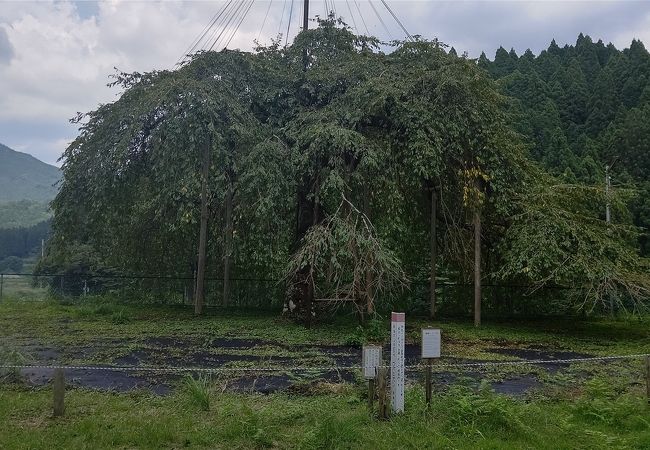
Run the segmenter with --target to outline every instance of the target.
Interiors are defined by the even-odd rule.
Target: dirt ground
[[[224,388],[232,391],[270,393],[279,391],[298,392],[307,386],[322,382],[335,383],[355,382],[359,376],[359,370],[345,368],[361,365],[361,347],[341,345],[288,345],[261,339],[216,338],[204,343],[187,337],[163,337],[145,339],[130,346],[130,350],[124,352],[124,343],[119,340],[96,340],[85,346],[60,348],[45,346],[35,341],[23,346],[21,352],[29,356],[30,365],[43,365],[56,364],[63,360],[83,361],[99,355],[120,354],[110,360],[110,366],[129,367],[183,367],[196,368],[243,367],[241,371],[217,376],[223,380]],[[179,373],[164,372],[104,370],[81,368],[67,370],[66,377],[69,383],[76,387],[123,392],[142,388],[161,395],[168,393],[183,375]],[[569,368],[569,363],[545,363],[517,373],[503,375],[489,382],[495,392],[517,396],[532,392],[543,386],[539,371],[555,374]],[[584,353],[544,348],[512,348],[503,346],[491,348],[487,351],[516,360],[546,360],[578,358],[592,356]],[[460,371],[435,369],[433,378],[435,388],[442,388],[461,379],[477,384],[485,377],[483,373],[473,370]],[[21,375],[28,384],[38,386],[50,383],[53,370],[45,368],[29,368],[21,370]],[[406,344],[406,365],[420,364],[420,345]],[[444,357],[439,360],[440,364],[475,362],[475,360]],[[407,371],[407,381],[414,383],[421,380],[422,371]],[[252,366],[276,368],[271,372],[254,372],[243,368]],[[288,369],[294,367],[333,367],[324,370]],[[384,356],[390,355],[390,349],[384,346]]]

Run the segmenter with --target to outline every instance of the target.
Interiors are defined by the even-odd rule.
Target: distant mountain
[[[29,200],[39,202],[48,202],[54,198],[57,192],[55,185],[61,177],[61,171],[56,167],[45,163],[28,154],[15,151],[0,143],[0,202],[11,202],[23,200]]]

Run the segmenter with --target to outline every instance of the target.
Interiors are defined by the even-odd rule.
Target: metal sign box
[[[436,328],[423,328],[422,331],[421,356],[423,359],[438,358],[441,356],[441,330]]]

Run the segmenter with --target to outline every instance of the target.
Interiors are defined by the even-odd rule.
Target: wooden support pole
[[[432,359],[428,358],[427,361],[425,376],[425,393],[427,408],[430,408],[432,397]]]
[[[209,139],[204,148],[203,159],[201,173],[201,212],[199,241],[197,271],[197,284],[196,288],[197,294],[195,298],[195,314],[200,316],[203,312],[203,308],[205,301],[205,279],[207,252],[208,206],[208,192],[211,144]]]
[[[375,379],[369,379],[368,382],[368,407],[371,412],[372,412],[374,404],[375,390]]]
[[[224,269],[223,276],[224,280],[223,285],[223,295],[222,306],[227,307],[230,301],[231,281],[231,270],[233,239],[234,230],[232,217],[234,196],[233,181],[233,177],[232,173],[227,173],[228,185],[225,201],[225,230]]]
[[[481,220],[480,211],[477,209],[474,213],[474,290],[474,323],[477,328],[481,325]]]
[[[645,369],[646,381],[646,394],[648,403],[650,403],[650,356],[646,356],[645,361],[645,365],[646,371]]]
[[[64,415],[65,405],[64,407],[65,386],[65,382],[64,369],[58,368],[54,370],[53,385],[53,417],[61,417]]]
[[[434,318],[436,309],[436,299],[437,255],[437,192],[433,187],[430,192],[431,196],[430,227],[430,256],[431,254],[430,263],[430,305],[429,314],[430,318]]]
[[[378,374],[377,378],[378,400],[378,417],[381,419],[388,419],[388,387],[387,383],[388,373],[388,369],[385,367],[379,367],[377,372]]]

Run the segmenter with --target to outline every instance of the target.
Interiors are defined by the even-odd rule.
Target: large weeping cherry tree
[[[118,100],[77,118],[81,133],[63,154],[64,179],[54,206],[54,235],[41,271],[65,269],[78,253],[90,254],[88,267],[125,273],[175,275],[191,280],[196,314],[202,313],[209,272],[224,280],[220,296],[224,305],[231,303],[233,274],[286,280],[285,312],[309,326],[322,305],[352,304],[360,320],[371,317],[410,288],[412,279],[428,279],[428,315],[435,317],[440,303],[436,296],[439,274],[474,284],[474,323],[481,324],[482,284],[486,279],[528,279],[536,283],[585,283],[595,299],[620,287],[640,305],[648,298],[640,262],[632,250],[633,233],[624,238],[611,227],[602,227],[587,196],[576,196],[569,211],[553,182],[528,160],[520,137],[511,130],[505,97],[474,61],[447,51],[439,41],[397,42],[388,54],[375,38],[354,36],[339,20],[321,20],[318,28],[300,33],[291,46],[260,47],[253,53],[225,51],[199,53],[177,71],[118,75],[115,84],[123,89]],[[548,253],[537,245],[544,237],[547,241]],[[618,263],[603,264],[602,253]]]

